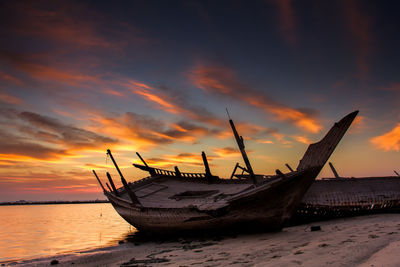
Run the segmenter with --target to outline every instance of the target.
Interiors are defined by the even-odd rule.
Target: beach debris
[[[147,266],[148,264],[161,263],[165,263],[170,261],[169,259],[163,258],[158,258],[140,259],[132,258],[129,262],[123,263],[122,262],[121,266],[138,266],[138,263],[139,264],[144,264],[139,266]]]
[[[55,265],[59,264],[59,261],[55,259],[51,261],[50,264],[51,265]]]
[[[319,226],[311,226],[310,229],[312,231],[320,231],[321,229],[321,227]]]

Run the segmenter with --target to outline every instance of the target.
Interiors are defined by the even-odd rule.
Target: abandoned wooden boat
[[[133,183],[127,183],[109,149],[107,153],[111,158],[121,178],[123,186],[117,189],[109,173],[107,175],[110,184],[107,183],[108,190],[105,189],[95,171],[93,171],[105,195],[116,210],[124,219],[139,230],[143,231],[158,232],[192,230],[239,228],[246,225],[272,231],[282,228],[285,221],[289,219],[305,194],[351,124],[359,111],[351,113],[335,124],[321,141],[310,145],[301,160],[296,170],[285,174],[278,170],[274,176],[255,175],[245,152],[243,138],[237,133],[233,120],[229,120],[234,135],[242,155],[246,167],[239,167],[248,173],[240,179],[232,175],[231,179],[222,179],[216,176],[212,175],[204,151],[202,155],[206,173],[188,173],[180,172],[177,166],[174,171],[164,170],[148,166],[137,152],[144,165],[132,164],[137,168],[149,172],[149,176]]]
[[[335,177],[333,178],[323,178],[314,181],[303,198],[293,217],[293,220],[302,221],[311,221],[328,219],[340,217],[360,215],[387,212],[400,212],[400,177],[395,170],[397,176],[377,177],[340,177],[333,165],[329,161],[329,164]]]

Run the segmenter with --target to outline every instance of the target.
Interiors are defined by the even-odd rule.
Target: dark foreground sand
[[[309,266],[400,266],[400,214],[381,214],[321,222],[285,228],[279,233],[243,234],[227,237],[212,237],[204,240],[197,238],[182,238],[174,241],[170,240],[165,241],[130,242],[117,246],[94,251],[90,251],[33,260],[17,264],[17,266],[50,266],[50,262],[55,259],[59,262],[56,266],[182,266],[294,266],[298,265]],[[321,231],[310,231],[310,225],[321,225]]]

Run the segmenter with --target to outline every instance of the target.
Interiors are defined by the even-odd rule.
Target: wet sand
[[[280,232],[273,233],[243,234],[228,236],[216,236],[205,239],[197,238],[183,238],[172,240],[165,240],[139,241],[134,239],[119,245],[98,250],[88,251],[33,260],[17,263],[17,266],[50,266],[51,260],[57,260],[58,264],[53,266],[192,266],[294,266],[298,265],[313,266],[400,266],[400,214],[382,214],[340,219],[322,222],[318,222],[285,228]],[[320,231],[311,231],[311,226],[321,226]]]

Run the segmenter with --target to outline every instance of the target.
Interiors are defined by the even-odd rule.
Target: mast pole
[[[228,116],[230,125],[234,134],[234,136],[235,138],[243,158],[244,162],[252,180],[255,185],[257,183],[253,170],[246,153],[244,144],[243,137],[239,135],[231,118],[230,118],[228,110],[226,109]]]
[[[285,164],[288,169],[292,172],[293,172],[293,170],[289,164],[287,163]]]
[[[112,179],[111,175],[107,172],[106,173],[107,177],[110,183],[114,193],[116,196],[119,196],[119,194]]]
[[[138,199],[134,193],[129,186],[119,168],[111,153],[110,149],[107,149],[107,153],[110,157],[121,178],[121,180],[129,196],[134,204],[139,204],[140,206],[140,203]]]
[[[100,185],[103,190],[103,192],[107,192],[104,187],[102,183],[101,182],[101,181],[97,175],[95,171],[96,170],[92,170],[92,171]]]
[[[335,177],[336,178],[340,178],[340,177],[337,172],[332,163],[330,162],[329,161],[329,165]]]
[[[110,149],[107,149],[107,153],[110,157],[113,163],[121,178],[124,178],[118,166],[111,153]]]

